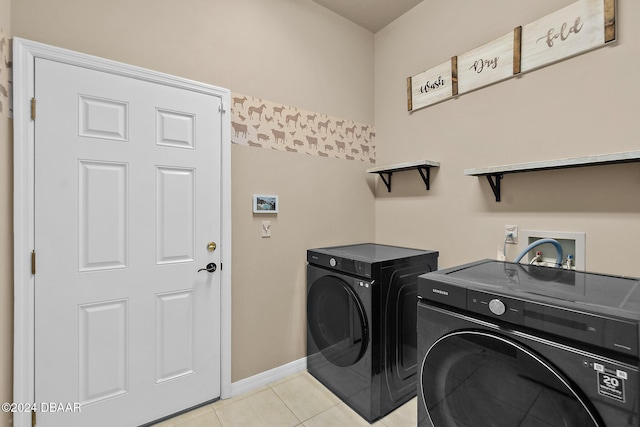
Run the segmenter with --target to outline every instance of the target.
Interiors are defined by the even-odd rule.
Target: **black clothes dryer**
[[[307,370],[342,400],[369,422],[377,420],[415,396],[417,379],[417,338],[416,323],[417,279],[419,275],[437,269],[438,252],[372,244],[360,244],[307,250]]]
[[[486,260],[423,275],[418,279],[418,330],[419,375],[418,394],[418,425],[432,427],[538,426],[591,427],[638,427],[639,396],[638,392],[640,301],[640,281],[636,279],[495,261]]]

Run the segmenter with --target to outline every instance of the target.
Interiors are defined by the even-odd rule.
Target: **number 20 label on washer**
[[[625,391],[624,387],[625,379],[614,373],[610,373],[599,371],[597,372],[598,382],[598,393],[603,396],[622,402],[625,402]]]

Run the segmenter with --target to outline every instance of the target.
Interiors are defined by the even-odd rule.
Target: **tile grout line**
[[[272,386],[273,382],[268,384],[269,387],[276,396],[293,415],[298,422],[296,425],[297,426],[302,423],[306,422],[300,419],[294,412],[290,406],[283,400],[277,392]],[[289,381],[285,381],[284,383],[279,383],[282,384],[287,382]]]
[[[214,404],[211,404],[209,405],[216,418],[217,419],[219,424],[221,427],[225,427],[222,422],[222,421],[219,416],[214,406]],[[178,425],[177,427],[179,427]]]
[[[323,410],[317,414],[311,417],[307,420],[305,421],[308,421],[325,413],[337,407],[344,402],[338,402]]]
[[[338,406],[343,402],[339,401],[318,413],[311,416],[304,420],[300,420],[300,419],[280,396],[277,392],[272,386],[275,382],[267,385],[271,388],[278,398],[287,408],[291,412],[292,412],[295,418],[299,420],[299,423],[303,424],[308,421]],[[278,385],[283,384],[281,381]],[[283,382],[285,383],[290,380]]]

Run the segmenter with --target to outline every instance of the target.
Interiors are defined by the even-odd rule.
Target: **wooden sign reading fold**
[[[522,72],[529,71],[602,46],[608,42],[607,38],[615,37],[615,30],[612,36],[606,34],[610,31],[611,23],[615,24],[615,13],[613,0],[580,0],[566,7],[524,26],[522,30]]]

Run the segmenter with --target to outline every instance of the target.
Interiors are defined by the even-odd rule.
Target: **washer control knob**
[[[489,308],[492,313],[499,316],[503,315],[506,311],[506,307],[504,303],[498,299],[492,299],[489,303]]]
[[[330,258],[329,263],[331,267],[335,267],[337,264],[337,262],[335,258]]]

